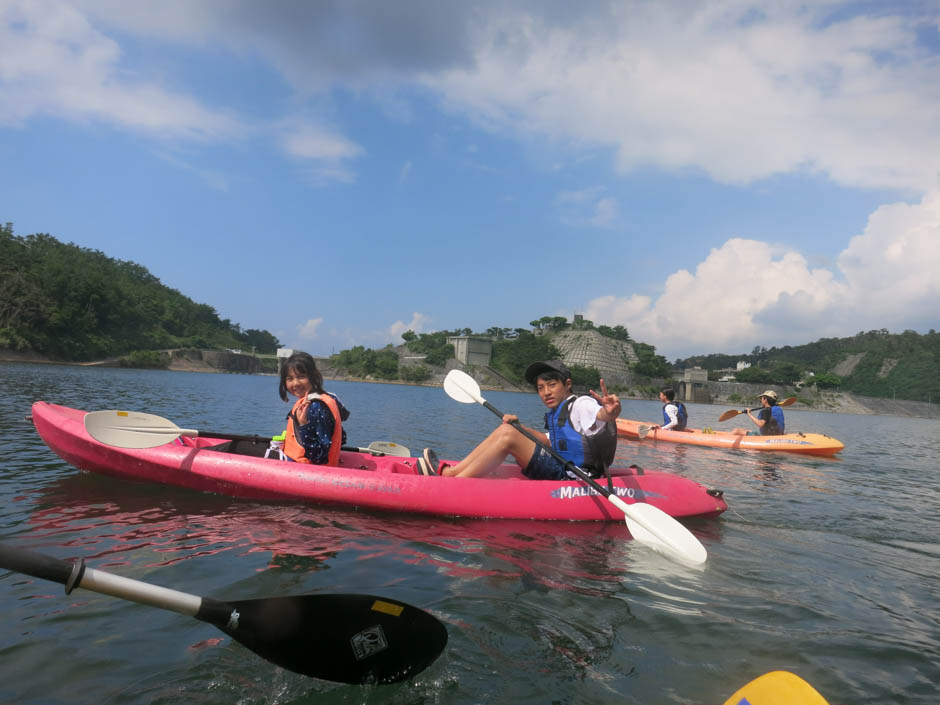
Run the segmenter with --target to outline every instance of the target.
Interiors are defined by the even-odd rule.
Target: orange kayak
[[[839,452],[844,448],[844,444],[836,439],[822,434],[810,433],[792,433],[774,436],[749,436],[735,434],[729,431],[716,431],[709,429],[688,429],[680,431],[656,429],[648,430],[652,424],[626,419],[617,419],[618,436],[638,440],[655,441],[663,441],[702,446],[746,450],[788,452],[817,455],[832,455]]]

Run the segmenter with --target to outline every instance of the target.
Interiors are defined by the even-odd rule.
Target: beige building
[[[488,337],[466,336],[447,337],[447,342],[454,346],[456,360],[465,365],[489,366],[492,358],[492,340]]]
[[[683,401],[698,402],[706,402],[710,401],[710,395],[707,388],[708,384],[708,371],[697,366],[690,369],[685,369],[677,391],[677,397]]]

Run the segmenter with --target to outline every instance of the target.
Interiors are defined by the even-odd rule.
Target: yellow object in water
[[[807,682],[795,674],[785,671],[774,671],[763,675],[745,685],[725,701],[724,705],[829,705],[827,701]]]

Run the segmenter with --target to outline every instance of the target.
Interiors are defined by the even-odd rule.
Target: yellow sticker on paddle
[[[385,613],[397,617],[403,612],[404,606],[390,603],[382,600],[376,600],[370,608],[375,611]]]

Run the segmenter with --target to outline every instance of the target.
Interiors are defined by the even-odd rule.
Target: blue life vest
[[[785,426],[784,415],[782,410],[783,409],[776,405],[771,406],[772,416],[775,421],[779,429],[779,435],[785,434]]]
[[[670,404],[677,406],[677,425],[667,430],[685,430],[687,425],[688,417],[687,411],[683,403],[674,401],[663,405],[663,411],[664,425],[668,425],[671,421],[671,420],[666,412],[666,407]]]
[[[606,423],[604,429],[592,436],[583,436],[575,430],[569,420],[571,406],[578,397],[573,395],[553,409],[545,414],[545,427],[549,433],[552,448],[563,457],[596,476],[600,476],[613,461],[617,446],[616,424]]]
[[[784,415],[782,410],[778,405],[774,405],[761,410],[759,418],[764,418],[764,414],[768,409],[770,413],[764,424],[760,429],[760,435],[781,435],[785,434],[785,428]]]

